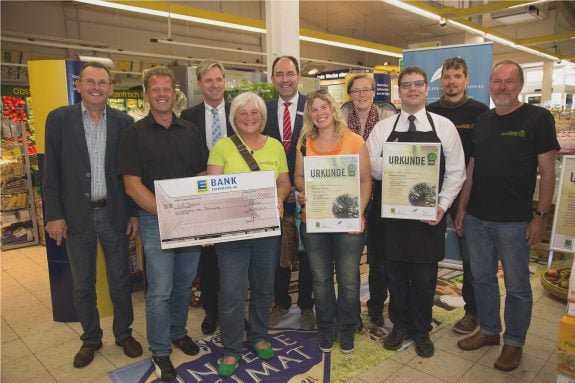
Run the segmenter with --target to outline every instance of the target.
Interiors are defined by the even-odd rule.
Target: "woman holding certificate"
[[[344,198],[337,197],[336,202],[331,209],[336,216],[346,217],[339,210],[345,206],[356,214],[358,223],[354,232],[319,232],[315,230],[321,223],[306,225],[306,216],[302,214],[301,236],[308,254],[313,280],[317,324],[320,334],[320,349],[324,352],[331,352],[336,336],[340,343],[340,350],[344,353],[351,353],[354,349],[354,336],[358,321],[360,280],[359,265],[364,243],[363,232],[365,225],[364,210],[369,200],[371,193],[370,159],[363,138],[347,128],[337,104],[333,98],[326,93],[319,91],[308,95],[304,111],[304,123],[298,146],[294,179],[296,188],[300,193],[299,202],[303,204],[306,200],[305,192],[307,183],[311,182],[308,174],[319,175],[323,178],[352,172],[360,174],[356,183],[357,195],[343,194]],[[326,156],[333,157],[332,162],[338,162],[338,156],[353,155],[360,166],[353,165],[342,169],[315,169],[310,173],[304,166],[304,157],[313,160]],[[338,283],[338,293],[336,298],[333,280],[334,266]],[[323,190],[320,194],[331,194],[343,190]]]
[[[228,377],[234,374],[242,354],[244,331],[244,305],[248,283],[251,289],[249,308],[249,325],[247,331],[247,341],[260,359],[267,360],[274,357],[272,346],[266,340],[268,329],[268,314],[272,306],[274,286],[274,277],[280,254],[280,236],[274,236],[221,243],[216,244],[220,276],[219,315],[222,342],[224,346],[224,355],[218,367],[218,372],[221,376]],[[264,101],[255,93],[247,92],[239,95],[234,99],[230,107],[230,123],[236,135],[219,140],[210,152],[207,171],[208,175],[243,173],[252,170],[271,170],[275,171],[278,199],[278,208],[281,214],[283,203],[290,191],[290,185],[287,162],[284,149],[280,142],[260,133],[264,130],[267,113]]]

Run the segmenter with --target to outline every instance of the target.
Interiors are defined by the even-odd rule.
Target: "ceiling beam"
[[[560,41],[572,39],[575,39],[575,32],[568,32],[564,33],[537,37],[522,39],[517,40],[517,43],[524,45],[533,45],[550,42]]]

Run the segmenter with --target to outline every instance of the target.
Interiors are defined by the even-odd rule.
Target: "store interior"
[[[43,151],[43,130],[34,115],[34,93],[30,85],[30,62],[99,60],[111,66],[115,90],[108,104],[139,119],[147,112],[143,97],[142,71],[160,64],[174,69],[182,96],[180,111],[203,100],[195,84],[195,68],[202,59],[213,56],[226,66],[226,99],[230,100],[241,91],[254,90],[268,100],[276,95],[269,75],[272,59],[285,53],[299,57],[302,79],[299,90],[304,94],[323,87],[343,106],[349,100],[345,90],[346,78],[359,71],[391,76],[391,85],[401,69],[404,51],[493,43],[492,63],[511,58],[524,68],[525,83],[520,100],[552,111],[563,156],[575,153],[575,1],[393,1],[154,1],[144,2],[79,0],[75,1],[1,1],[1,50],[2,142],[0,178],[2,190],[1,275],[1,382],[111,382],[107,373],[134,363],[113,344],[110,315],[103,318],[105,344],[94,365],[82,370],[74,369],[70,361],[78,345],[79,323],[55,321],[45,242],[38,153]],[[509,374],[491,369],[498,352],[496,348],[463,353],[455,346],[459,337],[446,325],[432,335],[439,351],[432,360],[420,360],[412,347],[354,377],[352,382],[569,382],[557,374],[557,346],[561,317],[567,312],[566,303],[547,292],[537,274],[532,279],[534,298],[533,317],[521,367]],[[133,242],[129,255],[134,286],[135,335],[145,343],[145,319],[141,248]],[[194,339],[201,338],[202,308],[190,308],[189,327]],[[559,254],[553,267],[571,268],[573,254]],[[401,107],[396,87],[392,85],[387,104]],[[536,249],[543,265],[549,253],[545,244]],[[362,280],[368,278],[365,254],[362,260]]]

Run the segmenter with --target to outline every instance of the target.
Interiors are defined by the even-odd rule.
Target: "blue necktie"
[[[215,145],[216,142],[222,138],[221,129],[218,111],[216,107],[211,109],[212,113],[212,145]]]

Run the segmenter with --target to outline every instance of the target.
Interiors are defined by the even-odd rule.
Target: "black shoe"
[[[430,338],[428,334],[415,337],[415,350],[417,354],[421,357],[428,358],[434,356],[434,345]]]
[[[96,344],[84,343],[79,351],[74,358],[73,364],[75,368],[79,368],[84,367],[91,363],[94,357],[94,352],[102,347],[102,343],[100,342]]]
[[[385,349],[394,351],[399,349],[402,345],[404,340],[406,339],[407,335],[404,329],[394,326],[393,330],[388,336],[384,338],[384,344],[383,346]]]
[[[199,348],[195,342],[188,336],[186,335],[176,340],[172,341],[173,344],[182,350],[185,354],[193,356],[198,354],[199,352]]]
[[[172,363],[169,356],[152,356],[152,362],[154,367],[155,373],[158,378],[163,381],[172,381],[176,380],[177,376],[177,372]]]
[[[209,312],[206,312],[205,316],[201,324],[201,330],[204,335],[210,335],[214,333],[216,331],[218,319],[217,316]]]
[[[370,323],[374,326],[377,327],[383,327],[384,323],[384,319],[382,313],[380,312],[369,312]]]

